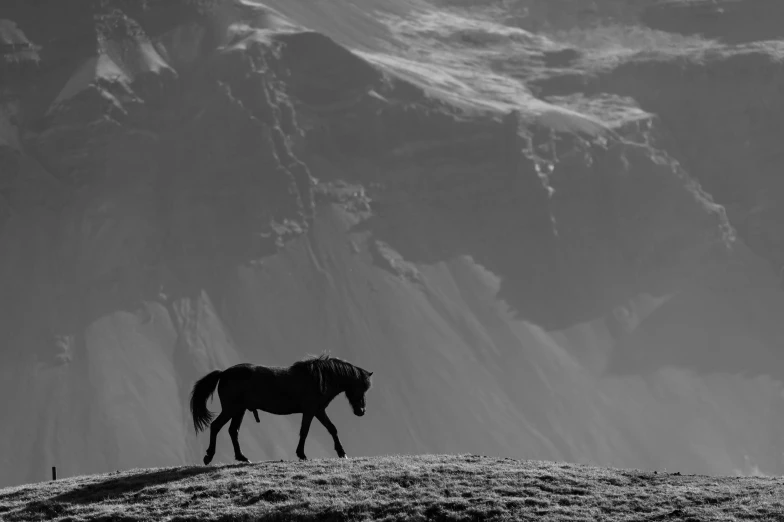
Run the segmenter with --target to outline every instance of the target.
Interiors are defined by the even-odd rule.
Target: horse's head
[[[365,395],[370,388],[372,384],[370,379],[373,373],[359,368],[362,378],[354,380],[345,390],[346,396],[356,416],[364,416],[366,409],[366,404]]]

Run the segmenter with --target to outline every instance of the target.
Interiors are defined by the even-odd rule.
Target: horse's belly
[[[253,406],[257,409],[276,415],[286,415],[300,413],[301,409],[295,401],[289,400],[268,401],[264,400],[258,400]]]
[[[297,408],[291,407],[282,407],[279,406],[275,407],[265,407],[257,408],[268,413],[278,415],[288,415],[297,413],[301,413]]]

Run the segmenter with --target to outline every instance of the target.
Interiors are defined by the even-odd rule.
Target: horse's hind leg
[[[219,432],[222,428],[232,417],[223,410],[215,420],[211,423],[210,430],[210,443],[203,461],[205,465],[209,464],[214,456],[216,448],[216,439]]]
[[[233,447],[235,456],[235,460],[242,462],[249,462],[247,458],[242,454],[238,439],[238,434],[244,417],[245,411],[243,408],[239,413],[237,413],[231,418],[231,422],[229,428],[229,432]]]

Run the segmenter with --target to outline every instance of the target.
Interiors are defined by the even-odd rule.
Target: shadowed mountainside
[[[753,374],[772,373],[780,379],[782,332],[780,325],[782,301],[781,287],[773,278],[784,264],[784,238],[780,233],[784,218],[781,206],[782,181],[779,174],[782,157],[778,140],[784,130],[777,116],[779,101],[776,94],[782,85],[782,45],[770,41],[741,47],[717,46],[695,51],[646,54],[578,78],[571,75],[554,76],[541,82],[539,94],[551,101],[610,93],[634,98],[644,110],[657,114],[662,138],[661,143],[726,211],[728,218],[743,244],[731,262],[705,268],[694,289],[670,301],[667,307],[649,318],[644,345],[635,350],[660,365],[665,361],[683,366],[731,372],[743,369]]]
[[[301,2],[101,2],[15,2],[0,6],[0,75],[0,413],[0,485],[42,480],[52,464],[68,475],[142,466],[178,465],[199,460],[207,441],[194,436],[185,406],[192,382],[208,371],[242,361],[280,366],[325,349],[375,372],[367,416],[357,420],[340,401],[329,410],[350,455],[463,452],[724,474],[781,472],[782,397],[778,362],[784,305],[769,257],[734,220],[759,202],[754,194],[776,198],[758,171],[737,212],[711,164],[710,143],[719,144],[728,184],[739,153],[730,141],[719,141],[709,120],[684,121],[680,97],[655,95],[652,83],[694,95],[688,110],[709,112],[712,101],[687,74],[668,72],[670,54],[586,55],[525,31],[418,2],[363,3],[341,0],[328,9]],[[292,457],[299,419],[264,415],[260,426],[247,420],[239,437],[251,460]],[[718,47],[708,62],[684,50],[709,75],[773,50]],[[330,440],[319,427],[308,440],[308,455],[332,456]],[[231,459],[226,432],[219,439],[216,461]],[[634,71],[661,67],[645,82]],[[477,75],[478,62],[496,68]]]

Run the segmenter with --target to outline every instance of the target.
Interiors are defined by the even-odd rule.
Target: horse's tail
[[[191,393],[190,402],[190,409],[192,416],[195,429],[197,433],[206,428],[212,421],[214,414],[207,409],[207,401],[213,394],[219,382],[222,372],[221,370],[215,370],[198,380],[194,385]]]

